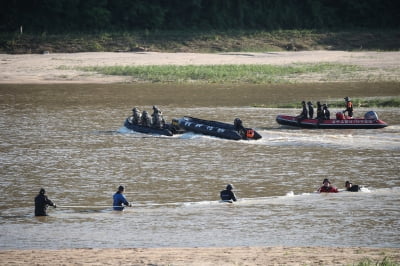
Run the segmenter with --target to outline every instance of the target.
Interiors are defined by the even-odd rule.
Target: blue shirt
[[[128,202],[123,194],[118,192],[113,195],[113,209],[117,211],[121,211],[125,208],[121,206],[124,204],[125,205],[129,205],[129,202]],[[122,207],[117,207],[120,206]]]

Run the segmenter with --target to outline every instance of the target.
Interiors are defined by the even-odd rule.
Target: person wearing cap
[[[330,110],[329,112],[327,104],[323,104],[323,119],[325,120],[329,120],[330,118]]]
[[[332,186],[330,181],[328,180],[330,179],[324,179],[323,182],[323,186],[320,187],[318,191],[320,193],[335,193],[339,192],[337,188]]]
[[[344,98],[346,105],[345,107],[347,108],[343,111],[343,113],[347,112],[349,117],[353,117],[353,105],[350,99],[348,98],[350,97],[346,97]]]
[[[307,103],[308,107],[308,116],[311,120],[312,119],[314,114],[314,110],[312,102],[308,101]]]
[[[323,113],[322,106],[319,100],[317,103],[317,118],[318,120],[322,120],[323,118]]]
[[[237,200],[235,195],[233,191],[232,192],[233,186],[230,184],[229,183],[226,187],[226,189],[221,191],[220,193],[220,197],[222,201],[232,203],[232,202]]]
[[[302,111],[298,117],[297,115],[298,121],[300,121],[306,119],[307,119],[308,115],[308,111],[307,110],[305,101],[302,101]]]
[[[346,191],[353,192],[357,192],[361,190],[359,185],[353,185],[351,182],[347,181],[345,183]]]
[[[55,208],[56,208],[56,204],[55,204],[47,197],[46,192],[44,188],[41,188],[38,195],[36,196],[34,200],[35,204],[35,216],[48,216],[47,213],[47,208],[48,206],[52,206]]]
[[[131,207],[132,205],[128,202],[123,193],[124,191],[124,187],[119,185],[118,190],[113,196],[113,210],[118,211],[123,211],[125,206]]]

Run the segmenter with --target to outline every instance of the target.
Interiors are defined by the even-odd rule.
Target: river
[[[331,99],[364,94],[369,97],[380,96],[398,96],[398,86],[381,85],[382,90],[372,90],[379,85],[367,85],[368,89],[352,84],[347,86],[329,85],[327,89],[319,89],[318,85],[293,89],[277,86],[242,88],[238,86],[207,86],[201,89],[194,87],[174,90],[172,85],[164,87],[157,85],[4,85],[0,86],[0,227],[0,249],[120,248],[139,247],[284,246],[337,246],[400,247],[400,177],[399,173],[400,143],[400,108],[374,108],[380,118],[390,124],[388,128],[369,130],[311,130],[282,127],[274,121],[277,114],[299,114],[301,109],[250,108],[252,103]],[[255,128],[264,138],[257,141],[233,141],[187,133],[170,137],[146,135],[132,132],[122,126],[134,106],[150,111],[153,104],[157,104],[167,121],[186,115],[232,123],[235,117],[240,117],[246,126]],[[33,217],[33,200],[41,187],[45,188],[49,197],[58,207],[48,209],[49,217]],[[315,194],[325,177],[342,191],[346,180],[362,186],[362,191],[357,193]],[[125,186],[127,198],[134,206],[122,212],[111,211],[112,197],[120,184]],[[231,183],[239,200],[233,204],[219,203],[219,192]],[[355,116],[361,116],[370,109],[356,107]]]

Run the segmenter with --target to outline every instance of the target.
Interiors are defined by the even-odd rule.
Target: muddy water
[[[253,108],[248,105],[275,102],[281,103],[305,100],[332,100],[347,97],[399,96],[398,84],[353,84],[257,86],[242,87],[238,86],[106,85],[0,85],[0,94],[0,249],[89,247],[234,246],[255,245],[262,246],[355,246],[400,247],[400,182],[399,169],[400,145],[400,110],[396,108],[377,109],[380,118],[390,124],[388,128],[373,130],[300,130],[281,127],[274,121],[277,114],[297,114],[301,110]],[[230,141],[188,133],[172,137],[162,137],[137,134],[126,129],[121,125],[134,105],[150,111],[152,104],[157,104],[163,111],[167,120],[185,115],[228,122],[239,116],[246,126],[254,127],[264,137],[258,141]],[[45,187],[50,198],[57,203],[58,209],[49,209],[49,217],[33,218],[33,199],[41,187]],[[315,194],[323,178],[328,178],[342,190],[346,179],[363,186],[362,193]],[[115,213],[110,209],[112,195],[120,184],[126,186],[126,197],[135,205],[121,213]],[[218,193],[228,182],[234,185],[239,201],[231,205],[218,203]],[[357,108],[355,114],[362,115],[369,110]]]

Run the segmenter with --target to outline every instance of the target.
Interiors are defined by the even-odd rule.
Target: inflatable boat
[[[136,132],[144,133],[149,134],[154,134],[168,136],[172,136],[175,134],[181,133],[183,132],[179,131],[173,126],[169,124],[164,124],[166,125],[162,128],[158,128],[145,126],[144,125],[136,124],[132,122],[132,117],[130,117],[125,120],[124,126],[127,128]]]
[[[192,117],[183,117],[172,122],[175,123],[182,129],[199,134],[201,134],[218,137],[226,139],[237,140],[254,140],[261,139],[261,135],[253,129],[249,128],[244,128],[241,123],[241,120],[237,118],[235,119],[234,124],[230,124],[226,123],[209,120],[200,119]]]
[[[368,111],[364,116],[364,118],[349,118],[338,112],[335,119],[322,120],[318,119],[299,119],[297,116],[279,115],[276,118],[277,123],[283,125],[304,128],[329,129],[374,129],[387,127],[389,125],[387,123],[379,119],[377,114],[373,111]]]

